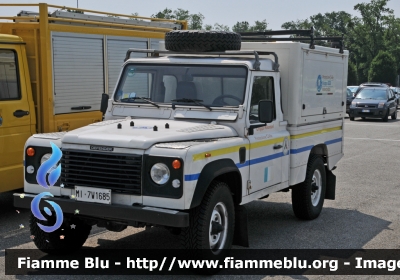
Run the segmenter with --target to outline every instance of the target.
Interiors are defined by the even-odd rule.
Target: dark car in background
[[[388,85],[384,83],[370,82],[365,82],[367,83],[362,83],[358,88],[355,93],[356,96],[362,89],[372,87],[378,87],[389,88],[389,85]]]
[[[397,106],[395,97],[392,91],[388,86],[384,87],[368,87],[363,88],[359,90],[356,96],[353,100],[350,105],[350,113],[349,111],[350,120],[353,121],[357,117],[361,117],[362,119],[369,118],[380,118],[384,121],[388,121],[389,115],[393,119],[397,119]]]
[[[359,86],[347,86],[347,89],[351,91],[353,96],[354,97],[357,90],[358,90]]]

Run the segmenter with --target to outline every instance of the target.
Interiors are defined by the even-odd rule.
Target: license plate
[[[370,110],[365,110],[367,109],[363,110],[361,111],[363,112],[370,112]]]
[[[93,202],[98,203],[107,204],[111,204],[111,190],[109,189],[93,188],[89,187],[75,186],[75,196],[77,201]]]

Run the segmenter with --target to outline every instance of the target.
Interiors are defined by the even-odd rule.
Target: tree
[[[171,9],[166,8],[162,11],[159,11],[158,13],[151,15],[152,18],[156,18],[171,19],[175,19],[175,15],[173,14]]]
[[[267,31],[267,28],[268,24],[265,19],[262,21],[255,21],[255,24],[252,26],[250,26],[249,22],[246,21],[238,22],[232,27],[232,30],[235,32],[254,32],[258,31],[262,32],[263,31]]]
[[[347,85],[358,85],[359,83],[358,84],[357,73],[356,65],[349,61],[348,66],[348,76]]]
[[[184,20],[188,21],[188,29],[197,30],[202,29],[203,21],[205,17],[200,13],[196,14],[192,14],[187,10],[181,9],[179,8],[173,11],[170,9],[166,8],[163,10],[157,13],[150,16],[153,18],[173,19],[178,20]]]
[[[361,3],[354,6],[354,9],[361,13],[361,18],[355,17],[353,20],[354,25],[350,27],[351,36],[348,36],[349,42],[349,48],[353,53],[352,59],[357,64],[358,74],[361,82],[366,81],[369,76],[369,71],[371,67],[372,60],[376,57],[381,50],[386,51],[385,40],[384,36],[387,31],[391,17],[392,17],[394,11],[386,7],[389,0],[371,0],[371,3]]]
[[[380,51],[376,57],[372,60],[371,65],[368,74],[368,80],[371,82],[375,82],[390,83],[395,86],[397,74],[397,67],[395,58],[388,52],[384,51]]]
[[[249,23],[247,21],[243,21],[241,22],[237,22],[232,28],[233,31],[236,32],[248,32],[250,27]]]
[[[188,29],[195,30],[201,30],[202,28],[204,17],[201,13],[197,13],[199,14],[192,14],[189,16],[189,20]]]
[[[347,33],[348,25],[351,24],[351,15],[343,11],[338,12],[334,12],[328,13],[323,14],[319,13],[310,17],[309,19],[287,22],[283,23],[281,27],[284,29],[290,30],[309,29],[314,28],[314,33],[315,37],[330,36],[340,36]],[[315,43],[319,45],[330,46],[330,42],[322,41],[316,41]],[[292,37],[298,37],[293,35]]]
[[[230,31],[230,30],[229,26],[217,23],[215,23],[214,26],[210,25],[205,25],[205,28],[203,29],[208,30],[225,31]]]

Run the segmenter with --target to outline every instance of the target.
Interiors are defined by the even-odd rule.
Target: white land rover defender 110
[[[51,141],[62,149],[60,179],[48,190],[54,197],[46,197],[46,201],[54,201],[62,208],[65,226],[49,234],[41,230],[37,224],[54,225],[55,217],[41,210],[47,221],[43,221],[32,215],[30,225],[36,247],[47,252],[53,249],[76,250],[84,244],[93,225],[103,226],[112,231],[121,231],[127,227],[164,226],[181,235],[185,248],[206,249],[216,255],[235,244],[248,247],[247,230],[247,214],[243,205],[278,191],[291,191],[294,213],[298,218],[308,220],[318,218],[325,199],[334,199],[336,182],[332,170],[343,155],[343,120],[345,113],[348,55],[340,40],[340,49],[314,45],[312,31],[303,29],[295,34],[310,34],[311,43],[289,42],[255,42],[275,39],[253,34],[249,35],[226,32],[186,31],[173,31],[166,34],[165,50],[150,50],[130,49],[113,94],[103,105],[105,120],[66,133],[33,135],[27,142],[25,148],[36,151],[25,156],[25,174],[24,199],[15,193],[14,206],[29,208],[35,195],[44,191],[37,181],[37,171],[41,164],[51,156]],[[263,35],[289,34],[287,30],[260,34]],[[142,57],[129,58],[132,52]],[[40,209],[48,204],[42,199]],[[60,240],[60,230],[67,239]],[[69,224],[80,225],[71,230]]]

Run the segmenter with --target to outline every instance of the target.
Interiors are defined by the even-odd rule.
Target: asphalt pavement
[[[290,193],[273,193],[269,198],[252,202],[246,205],[248,211],[250,248],[255,249],[400,249],[400,243],[400,167],[400,120],[390,120],[386,124],[380,120],[360,120],[351,121],[345,118],[344,152],[345,156],[340,160],[334,173],[337,180],[335,201],[326,200],[321,215],[314,221],[301,221],[295,218],[292,210]],[[132,279],[133,276],[4,276],[4,249],[9,248],[34,249],[35,245],[31,242],[28,224],[29,210],[15,209],[12,202],[12,193],[2,193],[0,197],[0,278],[1,279]],[[161,228],[141,229],[129,228],[119,233],[110,232],[101,228],[94,227],[84,247],[90,248],[139,249],[173,249],[180,248],[178,237]],[[212,279],[262,279],[269,276],[213,276]],[[135,279],[169,279],[205,278],[181,276],[165,277],[161,276],[145,277],[135,276]],[[317,279],[328,276],[275,276],[274,279]],[[355,279],[359,277],[336,276],[335,279]],[[376,279],[376,276],[367,276],[362,279]]]

